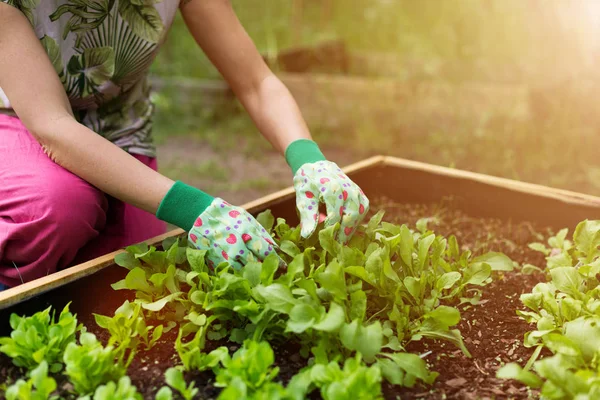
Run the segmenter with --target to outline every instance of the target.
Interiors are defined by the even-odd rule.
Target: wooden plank
[[[49,275],[4,291],[0,291],[0,310],[11,306],[95,273],[114,264],[114,258],[125,250],[118,250],[87,262],[65,269]],[[295,194],[293,187],[289,187],[242,205],[242,207],[252,214],[265,210],[274,205],[294,198]],[[384,156],[375,156],[345,167],[344,171],[350,175],[358,171],[374,167],[382,163]],[[185,231],[181,229],[176,229],[146,241],[150,246],[159,244],[166,238],[184,235]]]
[[[0,309],[3,309],[64,285],[93,274],[109,266],[113,265],[115,256],[123,252],[125,250],[119,250],[72,267],[67,268],[46,276],[20,285],[0,292]],[[149,240],[148,243],[152,245],[162,242],[165,238],[180,235],[183,231],[174,230]]]
[[[462,170],[448,168],[420,162],[388,156],[384,156],[382,162],[387,166],[397,167],[408,169],[424,171],[439,175],[470,180],[493,186],[505,188],[514,191],[554,199],[571,204],[589,207],[600,207],[600,197],[585,194],[561,189],[553,188],[541,185],[488,175]]]
[[[364,174],[369,174],[369,170],[379,167],[385,167],[396,168],[405,174],[415,171],[423,172],[439,178],[444,177],[462,180],[466,182],[485,185],[477,188],[481,197],[486,197],[484,188],[488,187],[496,190],[501,189],[508,193],[512,192],[525,194],[535,199],[552,199],[568,206],[565,210],[576,210],[578,214],[587,215],[584,210],[594,210],[600,214],[600,198],[593,196],[559,189],[466,171],[447,168],[399,158],[384,156],[376,156],[348,166],[343,170],[351,177],[362,175],[363,183],[376,180]],[[79,265],[71,267],[50,275],[5,291],[0,292],[0,309],[3,309],[98,272],[114,264],[114,257],[124,250],[119,250]],[[295,195],[294,189],[290,187],[247,203],[241,206],[254,214],[276,206],[289,208],[288,203],[294,199]],[[181,229],[176,229],[147,241],[148,244],[156,245],[166,238],[179,236],[186,233]],[[552,206],[550,212],[556,212],[558,207]],[[521,204],[511,204],[511,206],[521,206]],[[291,214],[294,210],[288,210]]]

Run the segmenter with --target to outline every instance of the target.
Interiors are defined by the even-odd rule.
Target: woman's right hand
[[[241,269],[247,262],[262,260],[271,253],[276,253],[277,247],[273,239],[254,217],[242,208],[234,206],[219,198],[215,198],[207,208],[198,216],[189,232],[188,239],[189,245],[200,250],[207,250],[206,256],[209,266],[214,267],[222,262],[226,261],[236,269]],[[282,259],[279,265],[285,265]]]

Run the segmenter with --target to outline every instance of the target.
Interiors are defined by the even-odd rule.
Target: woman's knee
[[[101,192],[86,182],[71,174],[66,174],[58,179],[41,185],[38,201],[39,210],[32,210],[31,219],[37,221],[38,227],[44,238],[59,253],[64,252],[68,253],[67,259],[74,258],[76,251],[98,235],[99,231],[103,229],[106,221],[107,200]]]
[[[7,234],[5,238],[0,238],[0,265],[4,266],[14,264],[26,273],[25,281],[31,280],[66,266],[75,258],[78,250],[95,237],[104,226],[106,221],[107,200],[101,192],[81,179],[65,170],[53,170],[49,171],[39,171],[36,176],[12,186],[12,201],[0,201],[0,224],[4,225],[0,231],[4,230]]]

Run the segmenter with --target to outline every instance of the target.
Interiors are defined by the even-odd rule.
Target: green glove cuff
[[[285,151],[285,158],[293,173],[295,175],[298,170],[303,165],[307,163],[312,163],[320,161],[325,161],[326,159],[316,142],[308,139],[299,139],[290,144]]]
[[[194,223],[199,216],[212,202],[215,198],[198,189],[179,181],[177,181],[171,188],[161,202],[156,215],[159,219],[180,227],[186,231],[190,231]]]

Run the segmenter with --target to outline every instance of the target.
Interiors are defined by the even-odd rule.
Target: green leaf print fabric
[[[155,151],[151,137],[153,107],[149,99],[150,89],[147,79],[149,67],[172,22],[179,5],[178,1],[158,0],[0,0],[20,10],[27,18],[34,29],[66,91],[77,119],[91,129],[129,152],[154,157]],[[0,113],[15,114],[10,105],[10,100],[0,87]]]

